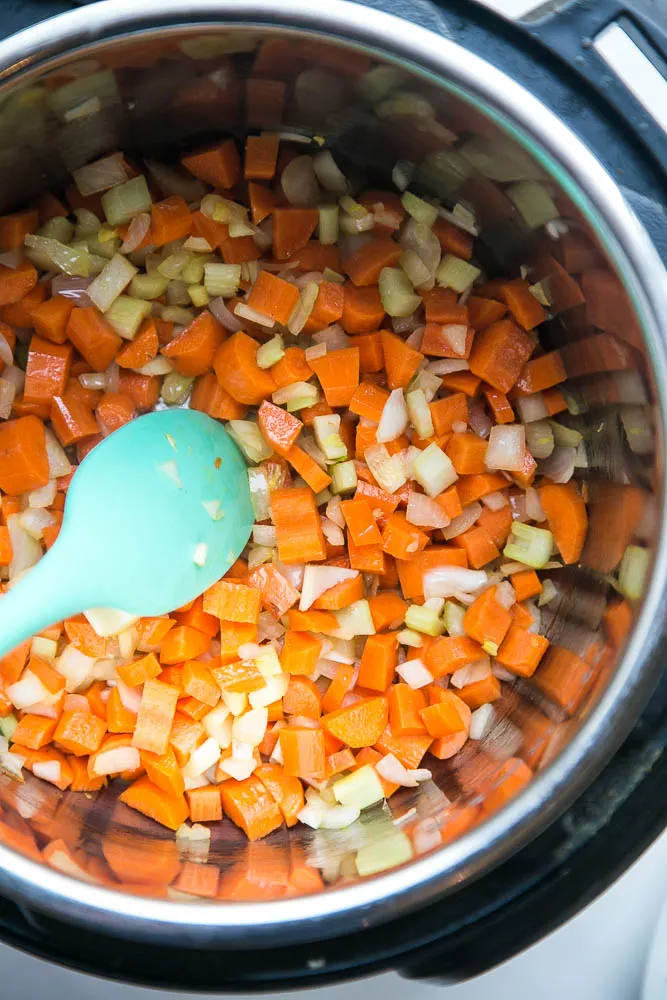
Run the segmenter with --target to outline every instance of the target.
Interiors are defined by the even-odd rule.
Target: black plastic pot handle
[[[595,88],[636,133],[654,159],[667,172],[667,135],[644,106],[629,90],[595,48],[594,39],[608,26],[616,24],[624,30],[661,75],[667,79],[667,4],[662,0],[635,0],[631,3],[620,0],[574,0],[561,9],[535,21],[523,21],[522,26],[525,31],[538,40]]]

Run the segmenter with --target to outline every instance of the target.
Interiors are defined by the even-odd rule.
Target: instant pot
[[[667,548],[664,533],[664,431],[667,424],[667,182],[667,138],[645,108],[602,59],[594,40],[613,24],[645,52],[652,71],[660,75],[667,55],[667,37],[651,18],[658,5],[597,0],[571,3],[522,24],[510,24],[464,0],[375,0],[364,5],[253,0],[170,0],[140,4],[116,0],[69,10],[69,3],[4,3],[0,60],[0,213],[67,185],[69,172],[113,149],[168,165],[182,149],[222,133],[277,129],[286,142],[327,143],[348,174],[386,185],[396,162],[409,172],[417,191],[438,196],[455,217],[480,223],[477,256],[488,277],[529,272],[547,284],[551,306],[542,345],[561,349],[568,375],[564,388],[570,425],[584,436],[575,472],[588,494],[592,525],[579,567],[553,570],[558,598],[546,613],[551,646],[581,666],[570,696],[562,697],[557,656],[504,694],[498,724],[479,747],[435,768],[428,791],[415,798],[409,790],[358,834],[372,840],[383,823],[412,833],[413,860],[364,880],[349,868],[350,836],[279,831],[260,846],[246,844],[226,822],[214,830],[209,853],[186,861],[207,867],[222,887],[229,872],[255,871],[256,898],[202,898],[156,885],[149,875],[155,858],[174,854],[174,842],[150,822],[120,807],[110,789],[95,799],[0,775],[0,935],[16,947],[75,969],[165,988],[219,991],[293,989],[395,968],[406,977],[448,981],[474,976],[502,962],[552,930],[603,891],[663,829],[667,815],[667,679],[663,675]],[[511,763],[528,765],[536,775],[517,797],[461,837],[449,839],[443,818],[464,787],[475,792]],[[628,636],[610,627],[619,559],[630,542],[650,555],[646,588],[627,605]],[[261,852],[320,870],[327,886],[315,893],[276,899],[262,877]],[[114,881],[100,838],[137,858],[137,884]],[[46,865],[42,849],[58,840],[77,865]]]

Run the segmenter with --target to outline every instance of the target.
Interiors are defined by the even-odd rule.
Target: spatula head
[[[77,592],[79,607],[111,607],[142,616],[162,614],[186,604],[224,575],[246,545],[254,521],[246,465],[238,449],[221,424],[197,411],[174,409],[150,413],[127,424],[93,449],[78,468],[69,489],[61,533],[56,546],[60,563],[67,549],[68,579],[62,583]]]

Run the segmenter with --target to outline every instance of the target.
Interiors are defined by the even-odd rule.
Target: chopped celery
[[[315,417],[313,421],[313,428],[318,445],[328,462],[337,462],[347,458],[347,449],[339,433],[341,419],[338,414],[332,414]]]
[[[441,286],[451,288],[460,294],[467,290],[481,273],[480,269],[453,254],[445,254],[436,272],[436,280]]]
[[[101,200],[107,221],[111,226],[121,225],[130,221],[132,217],[142,212],[150,212],[152,204],[150,193],[144,175],[139,175],[124,183],[116,186],[103,193]]]
[[[188,285],[188,294],[194,306],[201,308],[207,306],[210,301],[210,297],[204,286],[200,284]]]
[[[166,293],[166,301],[168,306],[189,306],[191,302],[187,284],[179,278],[174,278],[169,281]]]
[[[406,394],[406,401],[409,418],[412,425],[420,438],[428,438],[434,434],[434,427],[430,409],[424,393],[422,389],[416,388]]]
[[[523,180],[509,187],[506,193],[515,206],[526,223],[532,229],[536,229],[555,219],[560,218],[560,213],[550,194],[544,186],[536,181],[530,180]]]
[[[314,405],[319,399],[319,393],[317,387],[310,383],[300,381],[279,389],[272,395],[272,401],[277,405],[285,405],[288,412],[295,412],[306,407]]]
[[[405,190],[401,198],[401,202],[407,213],[419,223],[432,227],[438,216],[438,209],[410,192]]]
[[[248,468],[248,477],[251,501],[255,518],[258,522],[268,519],[270,515],[270,494],[269,485],[265,471],[259,468]]]
[[[265,441],[256,423],[245,420],[230,420],[226,425],[226,430],[237,444],[246,458],[252,463],[257,464],[272,455],[272,449]]]
[[[423,644],[423,636],[420,632],[409,629],[403,629],[398,632],[397,638],[399,643],[414,648],[420,648]]]
[[[321,244],[326,245],[334,245],[338,241],[339,227],[339,209],[337,205],[328,205],[319,207],[319,220],[318,237]]]
[[[539,528],[520,522],[514,522],[508,541],[503,551],[503,555],[508,559],[522,563],[535,569],[543,568],[551,558],[554,542],[552,533],[548,530]]]
[[[101,222],[95,214],[87,209],[83,208],[79,208],[74,211],[77,221],[74,235],[76,239],[83,239],[89,236],[95,235],[101,228]]]
[[[166,375],[163,381],[161,389],[161,397],[166,404],[173,405],[179,405],[184,402],[190,391],[194,379],[191,377],[184,376],[177,372],[173,371]]]
[[[353,603],[347,607],[335,613],[338,623],[338,629],[336,633],[337,638],[350,639],[360,635],[373,635],[375,631],[368,601],[364,598]]]
[[[354,491],[357,486],[357,475],[354,461],[346,461],[337,463],[331,467],[330,472],[332,479],[331,489],[336,494],[341,494]]]
[[[408,628],[417,632],[433,636],[439,636],[445,631],[445,627],[444,623],[436,612],[426,607],[417,605],[410,605],[405,616],[405,623]]]
[[[562,424],[555,420],[549,421],[553,433],[555,444],[560,447],[578,447],[583,439],[582,434],[578,431]]]
[[[403,252],[399,260],[399,265],[405,273],[414,288],[427,285],[428,281],[432,282],[433,275],[421,258],[416,250],[410,249]]]
[[[427,402],[430,403],[435,397],[442,383],[442,379],[427,369],[420,369],[415,375],[408,386],[407,393],[410,393],[416,390],[421,390]]]
[[[7,739],[11,739],[16,728],[17,728],[18,722],[13,713],[8,714],[8,715],[0,717],[0,734]]]
[[[345,284],[345,277],[338,272],[331,269],[326,266],[323,272],[323,276],[324,280],[335,283],[340,284]]]
[[[424,489],[429,497],[436,497],[455,482],[459,478],[450,459],[434,441],[414,459],[412,463],[413,476]]]
[[[137,269],[122,254],[115,254],[87,289],[88,296],[97,308],[106,313],[110,307],[137,273]]]
[[[37,232],[37,235],[57,240],[62,243],[70,243],[74,237],[75,227],[65,216],[58,216],[48,220]]]
[[[163,320],[167,322],[171,322],[186,326],[193,322],[195,316],[193,312],[189,309],[176,306],[164,306],[161,310],[160,315]]]
[[[259,368],[266,369],[276,364],[285,354],[283,338],[277,334],[269,341],[261,345],[256,354],[256,363]]]
[[[49,92],[47,96],[47,103],[54,114],[63,120],[67,121],[67,113],[88,101],[98,98],[100,108],[115,104],[119,104],[121,100],[114,73],[110,70],[105,69],[93,74],[83,75]]]
[[[417,176],[420,183],[440,197],[446,198],[451,197],[465,179],[473,172],[470,163],[456,150],[445,149],[432,152],[427,155],[419,166]]]
[[[187,284],[202,284],[204,277],[206,260],[201,256],[189,256],[188,261],[182,269],[179,276]]]
[[[367,208],[352,198],[347,194],[340,198],[339,203],[344,212],[356,219],[362,219],[369,214]]]
[[[539,460],[547,458],[551,455],[554,449],[554,437],[553,430],[548,420],[537,420],[526,424],[525,429],[526,442],[528,449],[533,457]]]
[[[385,837],[373,841],[360,849],[356,855],[355,863],[359,876],[365,876],[372,875],[392,868],[411,860],[413,856],[413,850],[410,838],[402,831],[398,830]]]
[[[67,275],[79,277],[88,277],[91,272],[91,256],[87,249],[80,249],[66,245],[55,239],[29,234],[25,237],[26,257],[39,267],[47,271],[54,269],[61,271]]]
[[[492,180],[502,183],[531,179],[544,175],[536,160],[514,142],[496,135],[492,137],[479,134],[468,139],[459,147],[460,153],[464,158],[485,176]]]
[[[192,258],[191,254],[185,251],[179,250],[166,256],[157,267],[158,273],[164,277],[171,279],[178,278]],[[200,280],[203,275],[203,271],[200,276]]]
[[[629,600],[638,600],[643,596],[650,559],[650,552],[645,548],[634,545],[626,546],[620,565],[618,576],[618,588]]]
[[[394,66],[384,65],[378,65],[373,68],[363,75],[359,81],[359,89],[363,97],[368,101],[374,104],[386,97],[390,92],[400,86],[406,79],[405,71]]]
[[[231,297],[237,293],[241,277],[241,265],[230,265],[219,263],[207,262],[205,266],[204,284],[209,295],[216,297]]]
[[[401,91],[397,90],[387,99],[378,104],[374,109],[377,116],[381,118],[405,116],[428,119],[435,118],[435,110],[432,104],[421,94],[410,91]]]
[[[120,239],[113,237],[102,242],[99,238],[99,234],[94,234],[85,238],[83,242],[91,254],[95,254],[109,261],[119,250],[121,245]]]
[[[151,314],[151,306],[150,302],[124,295],[119,295],[105,314],[105,318],[116,331],[125,339],[132,340],[135,336],[143,320]]]
[[[422,300],[420,296],[416,295],[409,279],[405,272],[399,268],[385,267],[380,273],[378,284],[383,307],[388,314],[393,317],[406,317],[412,315],[421,304]]]
[[[497,656],[499,648],[497,644],[486,638],[482,644],[482,650],[490,656]]]
[[[384,794],[382,783],[374,768],[370,764],[366,764],[337,781],[333,785],[333,793],[335,798],[341,805],[350,806],[363,810],[383,800]]]

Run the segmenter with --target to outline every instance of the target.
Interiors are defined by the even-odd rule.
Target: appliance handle
[[[559,9],[541,17],[525,19],[520,22],[521,28],[563,61],[599,93],[634,131],[648,152],[667,173],[667,7],[659,0],[572,0]]]

